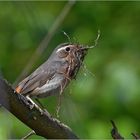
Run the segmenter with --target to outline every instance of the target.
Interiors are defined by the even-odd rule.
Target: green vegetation
[[[60,120],[70,126],[77,135],[81,138],[111,138],[110,131],[111,127],[110,120],[114,120],[123,136],[127,138],[132,138],[131,132],[138,132],[140,135],[140,113],[139,109],[140,103],[140,31],[140,2],[86,2],[77,2],[76,3],[68,15],[55,34],[49,45],[37,62],[32,67],[33,70],[46,60],[54,48],[59,44],[68,40],[61,31],[65,31],[71,38],[75,38],[79,43],[84,44],[93,45],[96,38],[98,29],[101,31],[101,36],[98,42],[98,47],[91,49],[84,61],[87,68],[81,70],[77,77],[77,80],[72,82],[65,92],[60,113]],[[14,83],[30,59],[33,53],[41,41],[45,36],[64,6],[66,2],[49,2],[0,2],[0,70],[2,74],[9,82]],[[0,139],[15,138],[21,138],[31,130],[2,107],[0,110]],[[41,100],[45,107],[55,116],[57,102],[56,97],[50,97]],[[38,136],[33,136],[30,138],[42,138]]]

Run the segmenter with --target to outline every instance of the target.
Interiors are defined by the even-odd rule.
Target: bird
[[[54,50],[48,59],[33,72],[19,83],[15,89],[16,93],[20,94],[27,97],[34,98],[45,98],[49,96],[57,95],[62,94],[64,90],[68,85],[71,81],[71,80],[75,79],[78,72],[83,62],[84,58],[87,53],[88,47],[84,47],[84,45],[80,45],[76,43],[61,43],[63,44],[59,44]]]

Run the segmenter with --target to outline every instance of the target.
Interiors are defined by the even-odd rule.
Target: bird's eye
[[[66,50],[68,53],[70,51],[70,47],[66,47],[65,51]]]

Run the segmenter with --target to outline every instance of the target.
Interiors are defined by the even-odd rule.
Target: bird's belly
[[[44,85],[35,89],[31,94],[31,96],[35,96],[41,98],[49,96],[56,95],[59,93],[60,93],[61,89],[61,88],[65,88],[63,86],[63,84],[66,79],[62,76],[57,76],[55,77],[49,81]]]

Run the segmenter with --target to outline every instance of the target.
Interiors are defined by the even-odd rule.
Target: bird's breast
[[[46,82],[43,86],[39,87],[38,87],[33,91],[32,92],[30,95],[30,96],[34,96],[42,98],[44,97],[56,95],[60,93],[62,88],[64,89],[67,84],[67,81],[65,77],[59,74],[56,75],[50,80]]]

